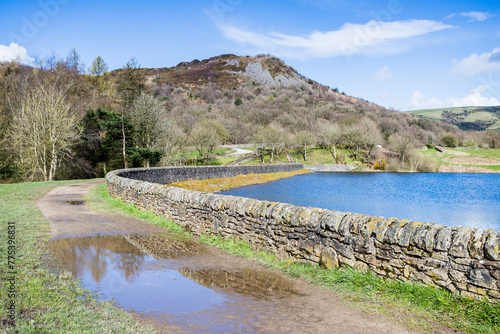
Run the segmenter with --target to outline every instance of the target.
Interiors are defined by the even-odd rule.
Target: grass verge
[[[313,264],[298,263],[290,260],[286,261],[279,260],[273,255],[267,252],[252,250],[249,244],[243,241],[223,240],[219,237],[205,235],[198,238],[199,242],[215,246],[226,252],[254,260],[264,265],[278,270],[294,278],[299,277],[311,282],[333,290],[351,301],[357,306],[365,310],[391,315],[394,310],[406,316],[402,323],[407,325],[413,323],[418,329],[431,332],[435,332],[431,324],[440,323],[457,330],[479,334],[500,333],[500,305],[484,301],[478,301],[454,295],[444,290],[412,283],[386,280],[376,277],[370,273],[360,273],[348,268],[336,270],[327,270]],[[176,224],[154,214],[141,211],[131,204],[125,204],[120,201],[109,196],[104,185],[98,185],[93,191],[89,199],[94,207],[123,213],[131,215],[185,236],[190,235]]]
[[[79,281],[74,279],[68,271],[47,268],[47,245],[50,235],[50,224],[35,205],[34,200],[55,187],[83,181],[74,181],[37,182],[0,185],[0,209],[2,213],[0,221],[0,252],[2,260],[0,266],[0,299],[3,303],[0,307],[0,332],[11,333],[153,333],[152,329],[147,328],[135,322],[132,316],[109,301],[99,302],[90,291],[83,289]],[[8,231],[9,221],[15,228],[15,244],[8,245]],[[15,305],[14,310],[16,327],[9,325],[10,305]],[[12,290],[11,281],[6,280],[14,277],[16,282]],[[13,257],[8,263],[8,254],[10,250]],[[15,290],[16,297],[8,296]]]

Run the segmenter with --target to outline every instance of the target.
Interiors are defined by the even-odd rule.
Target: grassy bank
[[[487,173],[498,172],[500,169],[500,149],[468,149],[446,148],[444,152],[439,152],[434,149],[424,150],[420,151],[427,156],[432,158],[436,163],[440,172],[464,172]]]
[[[55,187],[82,181],[73,181],[21,183],[5,185],[0,185],[0,210],[1,214],[0,227],[0,252],[2,260],[0,266],[1,279],[0,284],[0,299],[2,303],[0,310],[0,332],[13,333],[150,333],[154,331],[136,323],[131,315],[116,307],[110,302],[98,302],[90,291],[83,289],[77,280],[73,279],[71,273],[63,270],[47,270],[47,263],[51,261],[46,255],[51,226],[35,205],[34,200]],[[14,248],[8,248],[8,229],[10,221],[15,228],[15,244],[11,244]],[[10,311],[8,307],[11,301],[15,302],[15,312],[16,328],[8,323]],[[7,251],[15,251],[14,256],[8,264]],[[6,280],[15,277],[15,285],[11,291],[11,281]],[[8,295],[15,290],[16,298]]]
[[[435,333],[437,327],[445,325],[454,329],[471,333],[500,333],[500,309],[498,305],[483,301],[478,301],[455,296],[444,290],[420,285],[386,280],[378,278],[369,273],[359,273],[347,268],[336,270],[327,270],[312,264],[307,264],[279,260],[270,253],[253,251],[249,245],[242,241],[222,240],[218,237],[202,236],[198,241],[207,244],[213,245],[227,252],[257,261],[264,265],[278,270],[294,278],[299,277],[332,290],[347,299],[354,305],[364,310],[383,314],[410,327],[429,332]],[[124,204],[120,201],[109,196],[104,185],[98,185],[87,199],[94,208],[130,215],[181,234],[188,236],[188,232],[183,231],[178,225],[148,212],[142,212],[132,205]]]

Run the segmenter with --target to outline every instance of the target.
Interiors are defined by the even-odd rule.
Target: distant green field
[[[421,117],[421,118],[437,120],[456,125],[463,129],[482,130],[487,130],[500,129],[500,106],[489,106],[485,107],[455,107],[449,108],[427,109],[408,111]]]

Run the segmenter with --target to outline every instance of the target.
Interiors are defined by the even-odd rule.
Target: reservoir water
[[[477,228],[488,228],[500,231],[500,174],[423,173],[310,173],[268,183],[237,188],[224,192],[224,194],[319,208],[378,216],[437,223],[449,226],[467,226]]]

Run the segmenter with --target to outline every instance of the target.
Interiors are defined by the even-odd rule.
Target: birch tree
[[[10,131],[10,137],[13,145],[18,154],[19,167],[32,178],[41,175],[44,181],[52,181],[56,177],[58,169],[64,159],[72,154],[72,146],[78,140],[79,132],[77,117],[73,112],[63,93],[52,86],[48,86],[37,82],[33,87],[25,87],[21,101],[14,115]]]

